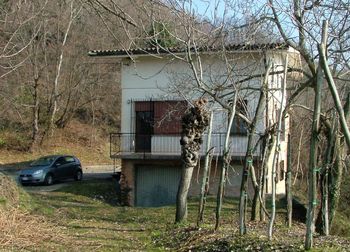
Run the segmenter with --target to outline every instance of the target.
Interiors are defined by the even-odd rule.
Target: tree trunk
[[[209,166],[210,154],[211,141],[212,129],[213,116],[213,112],[210,113],[210,118],[209,123],[207,140],[206,151],[205,162],[203,170],[203,174],[201,186],[200,199],[198,214],[197,225],[198,226],[203,222],[204,216],[203,218],[206,199],[206,197],[208,193],[209,189],[209,181],[210,177],[209,176],[211,167]]]
[[[276,182],[277,184],[276,177],[276,166],[279,155],[280,149],[280,138],[282,127],[284,99],[285,99],[286,83],[288,63],[288,53],[285,60],[284,71],[284,79],[282,83],[281,92],[282,97],[280,103],[281,103],[278,118],[278,123],[276,141],[276,148],[274,152],[274,156],[272,166],[272,173],[271,184],[272,190],[271,195],[272,193],[271,201],[272,199],[271,208],[271,216],[268,228],[268,237],[270,241],[272,239],[273,229],[275,219],[276,211],[276,207],[275,203],[276,199]]]
[[[194,166],[186,166],[184,163],[182,170],[181,178],[178,191],[177,194],[176,217],[176,223],[187,220],[187,198],[188,192],[190,185]]]
[[[347,123],[346,117],[343,109],[341,103],[335,83],[327,62],[327,40],[328,24],[328,20],[324,20],[323,22],[322,31],[322,42],[319,46],[318,44],[318,49],[320,56],[320,62],[325,74],[327,81],[337,112],[338,112],[340,124],[344,135],[345,141],[349,149],[350,147],[350,132]]]
[[[248,182],[249,170],[253,173],[252,176],[255,192],[255,196],[259,196],[259,186],[257,186],[255,171],[253,167],[253,144],[254,136],[256,128],[256,124],[258,120],[262,114],[265,107],[266,98],[266,94],[268,86],[268,82],[269,74],[273,65],[270,61],[266,68],[263,84],[261,88],[258,102],[255,114],[249,129],[247,148],[245,159],[245,161],[242,172],[242,177],[240,191],[239,211],[239,215],[240,235],[246,234],[246,218],[247,204]],[[251,219],[257,219],[257,209],[258,203],[255,202],[254,209],[251,211],[255,213],[251,215]]]
[[[31,144],[29,150],[31,152],[33,152],[37,145],[39,136],[39,103],[38,88],[39,84],[38,83],[39,79],[35,77],[34,81],[33,90],[34,88],[33,95],[33,102],[34,100],[33,108],[33,112],[32,131],[32,139]]]
[[[247,230],[246,229],[246,214],[247,200],[247,196],[248,182],[247,184],[249,173],[249,169],[250,165],[253,161],[252,155],[250,151],[248,155],[246,155],[245,162],[242,174],[242,180],[240,190],[239,212],[240,235],[242,235],[246,234]]]
[[[343,177],[344,164],[343,160],[345,159],[346,152],[345,143],[346,139],[345,136],[340,137],[339,132],[337,135],[336,133],[335,148],[334,153],[336,153],[335,164],[333,168],[330,173],[329,192],[330,196],[329,203],[329,228],[331,228],[338,204],[340,193],[341,185]],[[344,108],[345,120],[348,121],[350,116],[350,94],[348,94],[346,104],[345,102]],[[342,129],[343,135],[345,130]]]
[[[264,152],[262,160],[262,164],[261,169],[259,181],[260,191],[261,198],[260,217],[260,221],[265,221],[265,213],[263,208],[265,208],[266,204],[266,190],[267,180],[266,182],[267,174],[266,172],[267,168],[267,163],[266,161],[268,156],[269,150],[270,134],[266,134],[265,137],[263,145],[264,147]]]
[[[182,152],[181,151],[182,167],[182,174],[177,193],[176,208],[175,223],[186,221],[187,217],[187,198],[193,171],[193,168],[198,164],[199,158],[199,154],[200,146],[202,142],[202,134],[206,129],[209,123],[209,113],[205,110],[206,100],[199,100],[195,102],[195,106],[190,109],[182,118],[182,130],[180,143]]]
[[[338,205],[339,200],[340,196],[341,185],[343,177],[343,172],[344,168],[343,159],[345,151],[345,146],[344,139],[340,139],[339,133],[338,135],[337,133],[335,144],[335,153],[337,153],[335,159],[335,163],[331,171],[331,178],[329,182],[329,228],[331,228]]]
[[[327,148],[324,157],[323,167],[322,171],[320,175],[320,179],[321,207],[321,212],[320,210],[316,219],[316,231],[321,234],[328,236],[329,234],[329,173],[334,157],[336,154],[334,151],[335,142],[336,138],[335,137],[338,132],[337,117],[333,114],[333,121],[332,128],[327,128],[328,132],[327,133]]]
[[[260,187],[257,181],[255,173],[255,169],[253,165],[250,166],[251,174],[251,178],[253,185],[254,190],[254,194],[252,203],[251,218],[252,221],[256,221],[258,218],[260,210]]]
[[[345,149],[344,138],[339,135],[338,118],[333,114],[333,122],[331,126],[328,126],[327,141],[328,141],[327,148],[325,155],[324,167],[321,179],[321,210],[318,215],[316,222],[316,231],[324,235],[329,235],[330,229],[335,215],[340,195],[340,191],[344,166],[343,161],[345,157]],[[350,112],[350,92],[347,96],[346,102],[344,106],[344,112],[346,120],[349,120]]]
[[[239,93],[235,92],[234,99],[232,104],[232,108],[230,112],[230,116],[226,134],[223,152],[223,162],[220,177],[218,192],[217,197],[216,215],[216,219],[215,230],[217,230],[219,226],[220,222],[222,204],[224,193],[224,189],[226,181],[227,173],[227,169],[229,165],[230,161],[229,154],[229,145],[230,135],[231,129],[236,111],[236,107],[238,94]]]
[[[319,66],[317,70],[317,75],[315,93],[314,112],[313,117],[311,138],[310,149],[310,156],[308,178],[309,183],[308,194],[308,207],[306,224],[306,228],[305,249],[308,250],[312,248],[313,244],[313,236],[315,225],[315,213],[317,201],[317,176],[318,166],[317,155],[318,142],[319,142],[318,138],[320,126],[321,99],[321,97],[323,78],[322,70]]]
[[[286,220],[288,228],[291,228],[292,226],[292,180],[292,162],[291,143],[291,139],[290,134],[288,134],[288,138],[287,159],[287,175],[285,183],[286,183],[286,203],[287,213]]]
[[[70,32],[71,26],[75,17],[76,17],[74,13],[75,11],[73,7],[74,7],[74,0],[71,1],[70,10],[70,16],[69,20],[64,36],[62,43],[61,50],[58,63],[57,65],[57,69],[55,78],[54,83],[52,95],[52,105],[49,123],[48,124],[47,133],[48,133],[52,135],[55,122],[56,113],[58,112],[58,108],[59,88],[59,79],[61,75],[62,63],[63,65],[64,48],[66,44],[69,32]]]

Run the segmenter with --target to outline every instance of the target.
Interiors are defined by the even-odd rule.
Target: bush
[[[0,138],[0,148],[4,148],[6,145],[6,141],[2,138]]]
[[[27,151],[29,147],[31,142],[29,137],[23,133],[8,131],[2,131],[0,134],[0,148],[11,150],[23,151]]]

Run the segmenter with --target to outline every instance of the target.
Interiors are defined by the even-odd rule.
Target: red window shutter
[[[142,101],[138,102],[135,102],[135,111],[137,112],[148,111],[152,111],[153,107],[152,109],[152,102],[148,101]]]
[[[181,120],[182,116],[187,108],[187,103],[184,101],[155,101],[154,104],[154,118],[155,122],[154,129],[154,134],[179,134],[181,131]]]

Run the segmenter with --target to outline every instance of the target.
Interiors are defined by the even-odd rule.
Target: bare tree
[[[55,120],[56,114],[59,110],[58,106],[59,90],[59,80],[61,75],[62,67],[64,56],[64,52],[67,41],[68,36],[71,30],[71,27],[74,21],[75,20],[79,17],[80,13],[82,7],[78,5],[78,7],[75,6],[75,0],[71,0],[69,4],[69,10],[68,23],[64,32],[62,42],[60,46],[61,47],[59,57],[57,64],[57,68],[54,80],[51,99],[50,117],[47,130],[46,131],[48,132],[53,128]]]
[[[40,139],[44,140],[45,133],[47,128],[64,127],[73,119],[84,113],[85,120],[90,120],[91,111],[88,105],[93,101],[100,101],[96,106],[97,113],[96,122],[106,124],[117,124],[118,114],[112,108],[118,98],[118,86],[111,83],[113,78],[107,80],[111,73],[101,74],[111,68],[112,64],[108,63],[96,63],[92,60],[87,60],[86,53],[92,46],[116,45],[107,38],[96,36],[104,26],[98,24],[102,22],[90,13],[87,8],[83,8],[82,2],[73,0],[59,3],[33,0],[35,1],[6,1],[1,3],[0,25],[2,34],[0,41],[0,95],[1,111],[0,116],[3,124],[10,129],[12,123],[21,126],[20,138],[24,140],[22,150],[36,150],[40,144]],[[88,92],[91,87],[95,89],[92,96]],[[92,69],[88,64],[93,64],[98,67]],[[117,70],[119,66],[114,62],[113,67]],[[113,71],[113,73],[117,76],[117,71]],[[106,87],[102,89],[102,83]]]

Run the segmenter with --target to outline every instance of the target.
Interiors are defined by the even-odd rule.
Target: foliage
[[[19,151],[27,151],[30,144],[30,138],[25,133],[27,132],[22,132],[13,130],[5,129],[7,130],[0,131],[0,149],[9,149]]]

